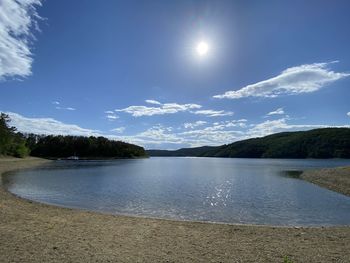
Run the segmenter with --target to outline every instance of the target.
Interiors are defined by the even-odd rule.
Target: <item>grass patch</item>
[[[293,263],[293,262],[288,256],[284,256],[283,261],[283,263]]]

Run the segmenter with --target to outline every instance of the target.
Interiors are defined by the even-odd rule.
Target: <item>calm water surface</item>
[[[291,160],[245,159],[197,158],[155,157],[149,159],[102,161],[57,161],[39,168],[7,174],[2,180],[8,190],[22,197],[36,201],[62,206],[110,213],[138,215],[173,219],[196,220],[235,223],[281,225],[350,225],[350,198],[319,187],[299,179],[287,177],[283,171],[290,170],[303,170],[313,168],[350,165],[350,160]]]

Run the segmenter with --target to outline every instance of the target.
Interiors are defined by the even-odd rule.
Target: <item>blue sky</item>
[[[80,1],[0,0],[0,110],[11,115],[12,123],[19,131],[49,134],[99,135],[135,143],[148,148],[172,149],[206,145],[218,145],[252,137],[256,137],[282,131],[311,129],[319,127],[340,126],[350,127],[350,52],[349,15],[350,3],[346,1],[138,1]],[[208,45],[208,52],[200,57],[196,48],[201,41]]]

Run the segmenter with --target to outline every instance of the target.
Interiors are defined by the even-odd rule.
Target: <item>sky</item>
[[[281,1],[138,1],[0,0],[0,111],[10,114],[12,126],[25,133],[101,136],[133,143],[143,146],[147,149],[174,149],[207,145],[221,145],[248,138],[259,137],[278,132],[304,130],[327,127],[350,127],[350,66],[349,1],[301,0]]]

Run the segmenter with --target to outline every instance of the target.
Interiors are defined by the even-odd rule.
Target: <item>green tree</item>
[[[22,158],[28,155],[29,155],[29,149],[26,145],[26,142],[23,137],[21,133],[17,133],[15,128],[10,126],[9,123],[10,123],[10,119],[8,115],[4,113],[0,113],[0,155],[20,157]]]

